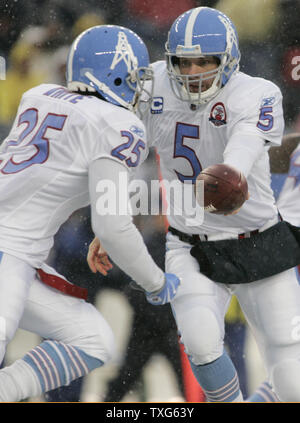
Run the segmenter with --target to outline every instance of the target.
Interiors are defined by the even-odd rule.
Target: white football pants
[[[86,353],[105,362],[111,358],[114,348],[114,339],[111,329],[104,319],[94,306],[81,299],[66,295],[55,289],[45,285],[37,278],[35,269],[23,261],[4,253],[0,263],[0,363],[3,359],[7,344],[11,341],[18,327],[35,333],[43,338],[60,341],[78,347]]]
[[[219,283],[215,283],[199,272],[199,265],[195,258],[190,255],[191,245],[180,241],[177,237],[169,233],[167,237],[166,272],[174,273],[183,280],[172,305],[179,332],[186,351],[196,365],[209,363],[222,355],[223,351],[224,325],[225,314],[232,294],[236,295],[247,320],[253,332],[272,384],[278,397],[283,401],[300,401],[300,289],[294,268],[275,276],[247,284],[226,285]]]

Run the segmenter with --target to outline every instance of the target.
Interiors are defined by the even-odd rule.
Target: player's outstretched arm
[[[129,207],[123,205],[122,210],[117,208],[112,207],[109,213],[104,208],[105,201],[109,201],[109,204],[119,204],[116,200],[120,198],[121,192],[124,194],[124,187],[121,181],[128,179],[127,168],[121,164],[109,158],[99,158],[90,165],[89,174],[89,183],[91,203],[92,221],[92,226],[94,233],[109,256],[119,268],[126,273],[148,293],[161,296],[161,304],[169,301],[175,296],[175,288],[179,283],[173,283],[173,289],[169,289],[170,284],[169,279],[164,273],[156,264],[149,253],[141,235],[133,223],[132,218],[129,212]],[[99,252],[99,245],[96,240],[91,249],[90,255],[89,259],[92,271],[96,269],[95,263],[97,252]],[[103,183],[107,183],[110,190],[103,189]]]
[[[110,270],[113,266],[110,261],[106,252],[101,246],[99,239],[96,236],[90,244],[87,257],[87,261],[90,268],[93,273],[95,273],[98,271],[102,274],[106,276],[108,270]],[[180,284],[180,279],[173,274],[165,273],[165,282],[163,286],[159,291],[155,292],[145,292],[146,297],[148,302],[154,305],[163,305],[169,302],[173,299],[177,292],[178,288]],[[134,283],[138,290],[144,291],[144,290]]]
[[[110,261],[106,251],[103,249],[99,240],[96,236],[90,244],[87,257],[87,261],[90,269],[93,273],[99,272],[103,275],[106,276],[108,271],[113,267],[112,263]]]

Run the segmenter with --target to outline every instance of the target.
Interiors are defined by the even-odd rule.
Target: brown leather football
[[[197,177],[195,185],[195,193],[198,203],[203,206],[205,211],[216,214],[227,214],[239,209],[247,198],[248,188],[247,180],[241,172],[233,167],[225,164],[215,164],[204,169]],[[200,181],[204,181],[204,187],[200,182]]]

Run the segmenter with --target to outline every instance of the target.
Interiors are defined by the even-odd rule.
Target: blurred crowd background
[[[81,32],[91,26],[103,24],[123,25],[132,29],[143,38],[149,49],[152,61],[164,59],[164,48],[169,27],[177,16],[186,10],[199,6],[214,7],[226,13],[234,22],[238,31],[242,56],[241,70],[254,76],[266,77],[276,83],[282,89],[286,127],[285,132],[300,132],[300,20],[300,0],[220,0],[216,1],[176,0],[62,0],[0,0],[0,55],[6,63],[5,75],[1,71],[0,80],[0,143],[6,136],[14,119],[22,93],[28,89],[43,82],[65,84],[65,65],[68,49],[73,39]],[[51,401],[183,401],[187,399],[187,384],[192,383],[190,379],[186,379],[186,367],[182,367],[183,357],[171,311],[168,305],[156,308],[146,303],[143,294],[130,288],[128,277],[115,266],[107,277],[91,274],[86,263],[87,248],[93,236],[90,226],[89,208],[76,212],[57,234],[49,262],[73,282],[89,288],[89,300],[99,308],[111,325],[117,337],[118,353],[110,365],[95,371],[84,380],[77,381],[69,388],[57,391],[43,398],[32,400]],[[255,346],[238,305],[234,297],[226,319],[226,345],[238,369],[242,389],[246,397],[264,378],[264,372]],[[160,266],[164,268],[164,240],[166,223],[163,217],[138,216],[135,220],[153,257]],[[6,359],[7,364],[20,356],[31,347],[30,343],[38,343],[34,336],[20,332],[9,348]],[[153,150],[139,177],[149,181],[158,178],[156,154]],[[274,177],[274,188],[277,196],[283,179]]]

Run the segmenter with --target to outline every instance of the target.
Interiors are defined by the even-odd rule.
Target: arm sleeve
[[[232,139],[225,149],[224,154],[224,163],[232,166],[241,171],[246,178],[248,176],[255,161],[259,159],[261,155],[266,153],[267,149],[265,141],[261,138],[257,136],[253,135],[249,135],[241,135],[240,138],[236,138]]]
[[[156,291],[161,289],[164,283],[164,273],[155,263],[149,253],[141,235],[134,224],[131,215],[129,214],[128,193],[126,193],[126,206],[119,210],[119,198],[124,198],[124,185],[124,181],[128,180],[128,170],[124,165],[108,158],[101,158],[92,162],[89,168],[89,187],[91,203],[92,223],[92,229],[111,258],[119,267],[148,292]],[[111,209],[108,211],[103,208],[104,200],[111,203]]]
[[[253,165],[262,155],[266,155],[271,145],[280,145],[282,138],[284,129],[284,125],[282,103],[282,96],[280,91],[275,85],[268,83],[262,86],[258,85],[253,92],[249,94],[249,98],[247,104],[240,116],[238,121],[233,125],[230,134],[230,138],[224,152],[224,163],[231,165],[237,168],[247,177],[249,174]]]

